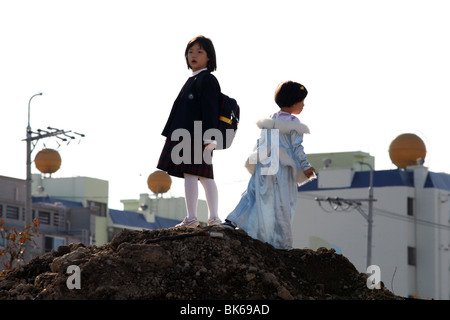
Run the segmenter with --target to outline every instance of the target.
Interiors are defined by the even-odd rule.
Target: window
[[[59,226],[59,213],[57,212],[56,211],[53,215],[53,225],[55,226]]]
[[[410,216],[414,216],[414,198],[410,197],[408,197],[407,200],[407,215]]]
[[[3,217],[3,205],[0,204],[0,218]]]
[[[19,208],[14,206],[6,206],[6,217],[10,219],[14,219],[18,220],[19,218]]]
[[[407,249],[408,251],[407,253],[408,265],[415,266],[416,264],[416,248],[414,247],[409,247],[409,245]]]
[[[65,245],[65,239],[56,237],[46,236],[45,239],[45,252],[49,252],[53,250],[57,250],[59,246],[64,245]]]
[[[39,211],[38,214],[38,218],[40,223],[43,224],[50,224],[50,212],[43,211]]]
[[[87,204],[90,209],[91,209],[91,213],[95,214],[97,216],[102,216],[106,217],[107,209],[107,204],[105,203],[98,202],[92,201],[88,201]]]

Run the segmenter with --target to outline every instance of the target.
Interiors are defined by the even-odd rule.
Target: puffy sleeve
[[[315,174],[309,178],[304,174],[304,170],[305,171],[312,167],[307,160],[307,157],[304,151],[304,148],[302,144],[303,140],[303,134],[295,132],[291,132],[291,138],[294,156],[297,167],[296,174],[295,178],[298,186],[300,186],[312,180],[317,179],[317,175]]]
[[[298,133],[292,130],[291,134],[291,138],[294,156],[297,164],[297,167],[302,169],[304,171],[310,168],[311,168],[311,166],[307,160],[307,157],[304,151],[304,148],[302,144],[303,142],[303,134]]]

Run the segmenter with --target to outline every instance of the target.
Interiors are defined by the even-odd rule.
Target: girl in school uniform
[[[227,217],[223,227],[234,228],[239,227],[248,233],[253,238],[269,243],[278,249],[292,249],[292,225],[296,209],[298,192],[297,186],[316,178],[315,170],[308,162],[302,143],[304,134],[309,133],[309,129],[295,116],[302,112],[307,91],[303,85],[290,80],[279,85],[275,94],[275,101],[281,109],[269,118],[259,120],[257,124],[262,130],[253,152],[247,160],[246,167],[252,175],[247,188],[236,207]]]
[[[187,215],[183,221],[176,226],[199,226],[197,217],[198,187],[198,180],[204,188],[209,211],[208,225],[219,225],[221,221],[218,216],[218,192],[213,173],[213,166],[211,161],[212,151],[216,147],[216,142],[211,140],[203,140],[203,135],[206,130],[216,128],[219,116],[219,101],[221,89],[217,79],[210,73],[216,70],[216,55],[212,40],[203,36],[198,36],[189,41],[185,51],[185,57],[188,69],[192,69],[192,75],[182,88],[172,107],[169,117],[162,132],[166,139],[157,167],[175,177],[184,178]],[[209,153],[209,157],[203,157]]]

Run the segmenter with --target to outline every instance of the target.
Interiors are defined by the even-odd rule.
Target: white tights
[[[197,217],[198,188],[198,181],[199,179],[205,191],[206,198],[209,211],[209,219],[218,218],[218,190],[214,179],[211,179],[203,177],[188,174],[184,174],[185,186],[185,196],[188,218],[191,219]]]

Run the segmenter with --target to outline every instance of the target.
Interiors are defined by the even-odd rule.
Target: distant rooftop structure
[[[62,199],[55,198],[47,196],[37,197],[33,196],[32,198],[32,202],[35,203],[41,203],[56,204],[60,204],[68,208],[83,208],[83,206],[82,202],[71,201]]]
[[[309,163],[317,170],[324,167],[331,168],[352,168],[356,171],[360,171],[369,170],[369,168],[360,164],[359,162],[365,162],[370,164],[375,169],[375,158],[368,153],[360,151],[351,151],[349,152],[320,153],[308,154],[307,158]]]
[[[173,227],[181,221],[168,218],[158,216],[154,216],[154,222],[150,222],[146,220],[144,215],[141,213],[130,211],[126,211],[111,209],[109,209],[109,215],[114,227],[118,228],[120,227],[130,229],[155,229],[168,228]]]
[[[299,191],[305,191],[322,190],[342,188],[352,189],[359,188],[366,188],[369,186],[370,176],[370,171],[359,171],[353,172],[353,170],[337,169],[333,171],[339,172],[344,175],[348,175],[348,179],[340,179],[338,182],[334,181],[326,181],[322,179],[328,179],[325,175],[326,170],[322,170],[318,175],[318,179],[314,180],[309,183],[305,184],[298,188]],[[414,172],[398,169],[386,170],[374,171],[373,187],[388,187],[397,186],[414,187]],[[450,191],[450,174],[444,173],[429,172],[423,186],[425,188],[433,188],[448,191]],[[351,181],[348,185],[344,181]],[[338,185],[335,183],[341,183]]]

